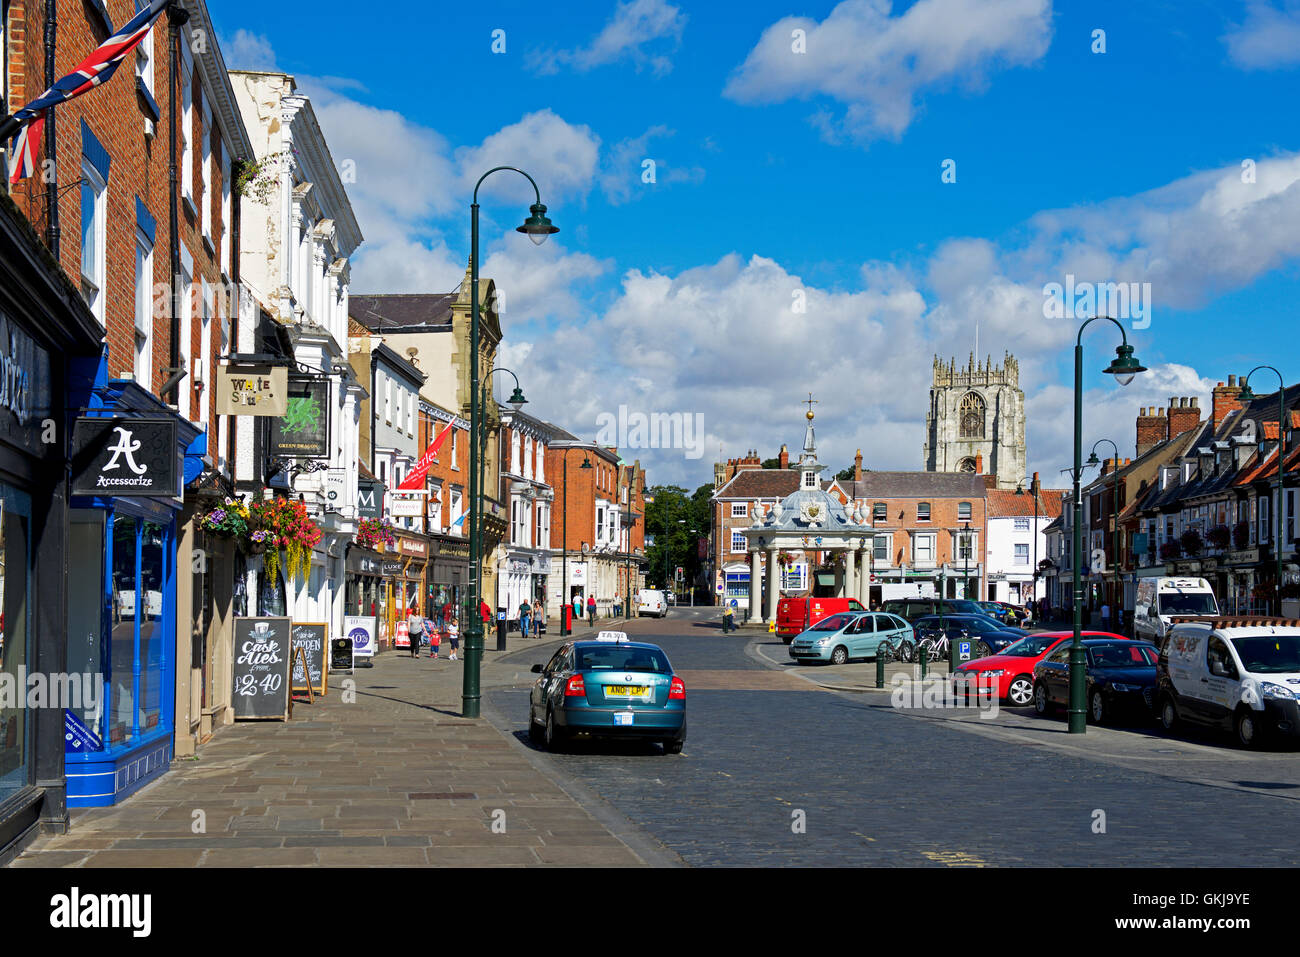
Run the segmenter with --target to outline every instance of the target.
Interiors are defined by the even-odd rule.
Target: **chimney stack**
[[[1038,472],[1034,472],[1032,475],[1031,490],[1036,497],[1040,492],[1041,488]]]
[[[1198,405],[1198,397],[1178,397],[1177,400],[1171,397],[1168,415],[1168,437],[1172,439],[1200,425],[1200,411]]]
[[[1136,452],[1139,457],[1143,455],[1153,447],[1169,438],[1168,427],[1168,420],[1163,417],[1164,410],[1153,407],[1145,407],[1140,410],[1136,423]]]
[[[1216,431],[1229,414],[1242,408],[1242,404],[1239,398],[1241,391],[1236,375],[1229,375],[1226,387],[1221,381],[1212,391],[1212,421],[1213,427]]]
[[[984,473],[983,459],[982,452],[977,452],[975,460],[975,472],[979,475]]]
[[[855,482],[862,482],[862,454],[861,449],[858,449],[855,456],[854,479]]]
[[[787,445],[783,443],[780,449],[779,456],[779,466],[782,470],[788,468],[789,464],[789,454]]]

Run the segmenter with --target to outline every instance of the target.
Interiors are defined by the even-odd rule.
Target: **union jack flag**
[[[11,181],[15,183],[35,172],[35,155],[40,142],[46,109],[76,97],[109,80],[123,60],[134,51],[172,0],[151,0],[138,13],[83,60],[76,68],[31,102],[13,114],[12,120],[22,124],[14,140],[11,154],[14,158]]]

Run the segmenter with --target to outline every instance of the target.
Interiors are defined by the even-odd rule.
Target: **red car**
[[[957,668],[956,675],[973,675],[978,689],[991,688],[995,681],[999,698],[1013,706],[1027,706],[1033,702],[1033,674],[1035,666],[1062,643],[1072,639],[1073,631],[1054,631],[1031,634],[1012,645],[998,654],[966,662]],[[1082,638],[1109,638],[1127,640],[1124,636],[1101,631],[1082,631]]]

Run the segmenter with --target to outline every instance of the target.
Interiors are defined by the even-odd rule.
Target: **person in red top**
[[[485,625],[489,624],[492,620],[492,615],[490,607],[485,600],[481,600],[480,607],[480,614]]]

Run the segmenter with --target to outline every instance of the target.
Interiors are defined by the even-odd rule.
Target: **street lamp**
[[[1037,480],[1027,476],[1022,478],[1021,483],[1017,488],[1016,495],[1021,496],[1025,495],[1024,482],[1029,482],[1033,499],[1034,521],[1032,528],[1032,535],[1033,565],[1031,573],[1031,602],[1037,603],[1037,581],[1038,571],[1037,544],[1039,531],[1038,523],[1039,490]],[[1031,614],[1036,616],[1036,612],[1031,610]]]
[[[970,531],[970,522],[966,521],[963,526],[964,530],[963,539],[964,571],[963,584],[964,598],[970,600],[969,575],[969,565],[971,548]]]
[[[1276,519],[1276,531],[1274,547],[1276,561],[1275,614],[1281,616],[1281,592],[1283,572],[1282,549],[1283,521],[1285,507],[1284,484],[1284,473],[1286,453],[1285,390],[1285,383],[1281,373],[1275,368],[1269,365],[1261,365],[1251,370],[1243,380],[1239,400],[1244,404],[1253,401],[1256,397],[1248,385],[1249,376],[1262,369],[1267,369],[1279,377],[1279,419],[1278,493],[1275,505]]]
[[[523,171],[513,167],[501,166],[490,169],[480,177],[474,188],[471,209],[471,239],[470,396],[470,548],[471,578],[467,603],[472,611],[468,616],[462,698],[463,717],[476,718],[480,717],[480,671],[483,654],[484,629],[480,609],[481,566],[482,482],[479,474],[481,450],[479,446],[482,408],[479,399],[479,205],[477,199],[479,188],[488,176],[499,171],[513,171],[521,174],[533,185],[536,202],[530,208],[530,217],[517,229],[538,245],[558,230],[545,215],[546,207],[540,202],[540,192],[533,178]],[[516,394],[522,401],[522,395],[517,386]]]
[[[1073,495],[1072,547],[1073,633],[1070,649],[1068,732],[1072,734],[1086,733],[1085,690],[1085,653],[1081,638],[1082,583],[1080,575],[1082,558],[1080,479],[1082,468],[1082,394],[1083,360],[1082,335],[1087,326],[1100,318],[1113,322],[1121,332],[1122,344],[1116,348],[1116,357],[1103,373],[1113,375],[1121,386],[1129,385],[1136,373],[1146,370],[1134,356],[1122,324],[1112,317],[1099,315],[1086,320],[1079,328],[1074,354]]]
[[[1112,542],[1115,579],[1111,598],[1112,620],[1118,620],[1118,609],[1121,603],[1118,599],[1120,586],[1120,562],[1118,521],[1119,473],[1119,460],[1117,447],[1113,441],[1105,438],[1097,440],[1084,467],[1099,466],[1101,463],[1096,454],[1096,447],[1104,443],[1110,445],[1114,456],[1112,499],[1113,523],[1113,533]]]
[[[567,473],[568,451],[566,447],[563,462],[563,475],[564,503],[562,509],[562,578],[563,582],[561,594],[562,604],[560,611],[561,623],[561,636],[565,637],[571,634],[571,630],[565,623],[565,605],[570,604],[567,573],[568,566],[567,553],[567,507],[568,503],[567,486]],[[593,469],[589,456],[584,456],[584,461],[580,468],[586,470]]]

